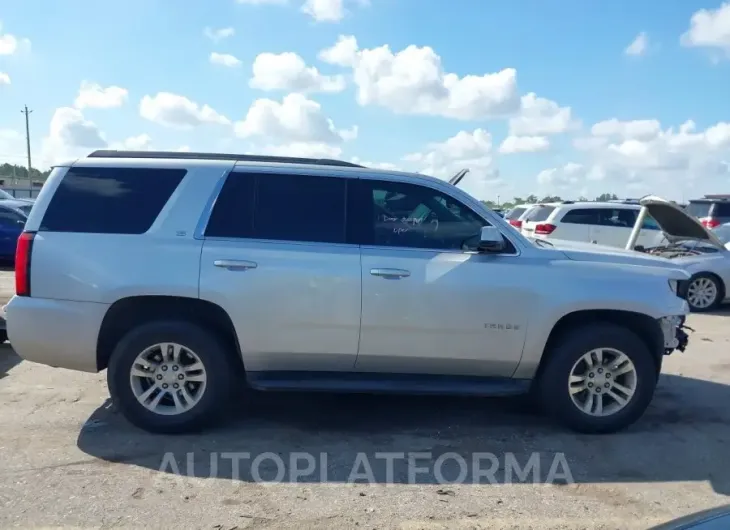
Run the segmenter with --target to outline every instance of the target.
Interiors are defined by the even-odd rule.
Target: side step
[[[323,372],[260,371],[245,373],[249,386],[257,390],[272,391],[311,391],[357,393],[378,393],[483,396],[505,396],[525,394],[529,389],[531,380],[496,377],[453,376],[420,374],[388,374],[361,372]]]

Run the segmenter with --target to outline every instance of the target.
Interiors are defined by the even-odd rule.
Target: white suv
[[[53,169],[39,196],[18,243],[16,262],[17,293],[5,308],[10,342],[23,359],[91,373],[106,369],[111,398],[131,422],[149,431],[178,432],[200,429],[219,416],[234,385],[257,389],[504,395],[532,392],[554,417],[568,427],[585,432],[612,432],[638,420],[651,400],[665,354],[684,349],[688,338],[681,328],[689,307],[680,294],[689,274],[668,260],[632,252],[561,250],[545,242],[526,239],[477,200],[445,181],[420,175],[372,169],[337,161],[211,154],[102,151]]]
[[[521,230],[524,236],[544,239],[587,242],[614,247],[625,248],[642,206],[634,203],[608,202],[567,202],[541,205],[529,212],[529,218],[521,223]],[[644,221],[636,244],[644,247],[661,245],[665,242],[663,234],[656,222],[649,215]]]

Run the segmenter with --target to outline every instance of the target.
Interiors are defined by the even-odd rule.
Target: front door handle
[[[370,275],[377,276],[389,279],[397,279],[406,277],[410,276],[410,271],[401,269],[381,268],[374,268],[370,270]]]
[[[222,259],[214,261],[214,266],[224,268],[230,271],[243,271],[257,268],[257,263],[252,261],[242,260],[237,260]]]

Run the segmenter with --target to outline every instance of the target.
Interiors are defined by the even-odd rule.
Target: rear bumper
[[[105,304],[14,296],[4,308],[8,336],[14,350],[22,359],[51,366],[89,372],[97,372],[97,340],[103,318],[109,306]]]

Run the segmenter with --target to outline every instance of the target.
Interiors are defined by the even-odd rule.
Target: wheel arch
[[[217,304],[202,299],[174,296],[144,295],[122,298],[111,305],[103,318],[97,342],[96,358],[98,371],[106,369],[114,348],[124,335],[136,326],[145,323],[158,320],[182,320],[197,324],[215,333],[223,339],[227,346],[226,350],[240,369],[244,369],[240,346],[233,322],[227,312]]]
[[[623,327],[631,331],[644,342],[651,353],[658,373],[660,372],[664,353],[664,336],[659,322],[654,318],[646,314],[624,310],[577,310],[561,317],[552,328],[546,343],[536,372],[533,381],[538,381],[547,362],[554,350],[554,346],[568,333],[583,326],[602,323],[608,323]]]

